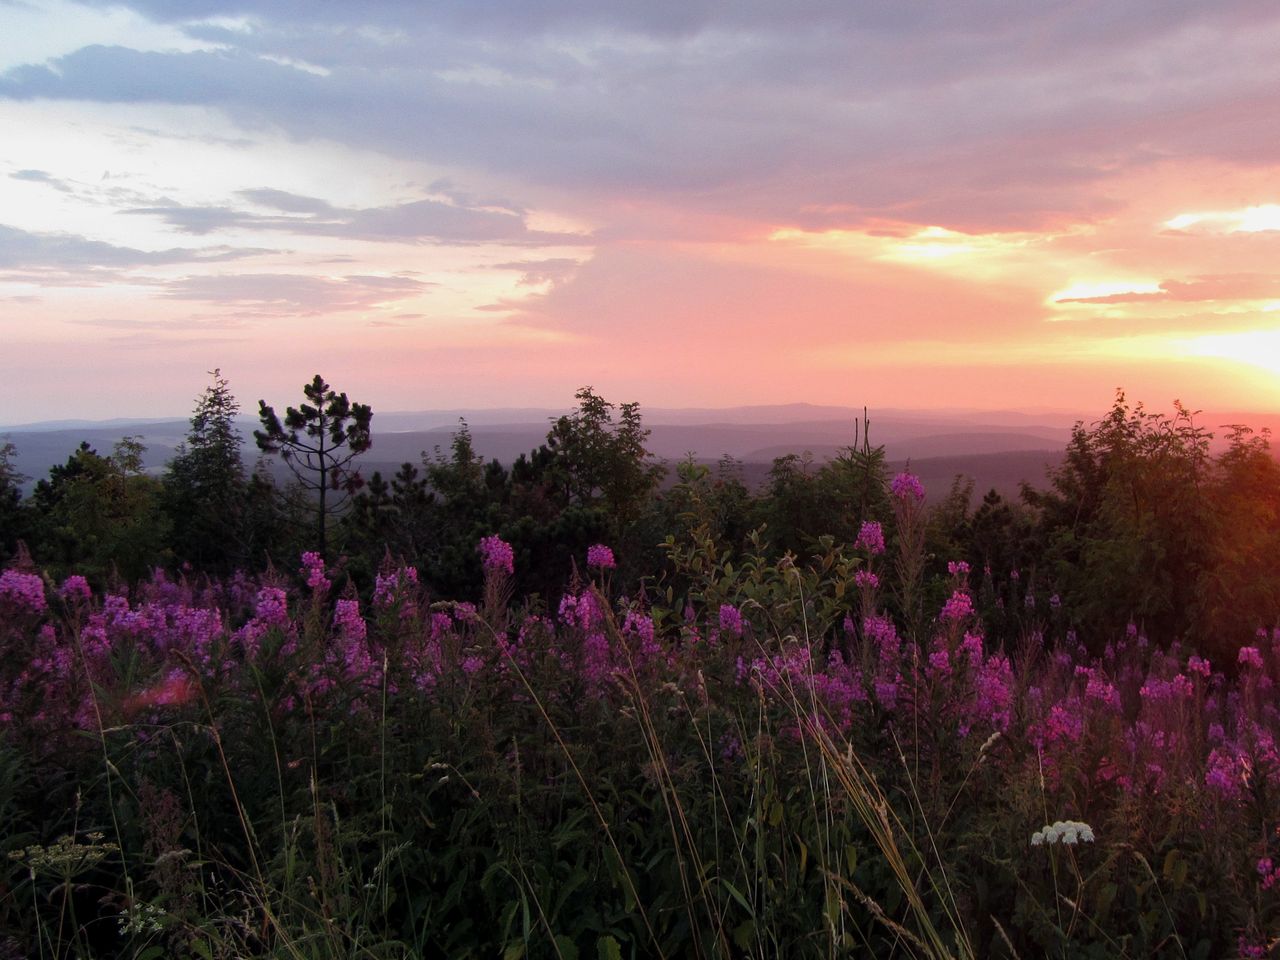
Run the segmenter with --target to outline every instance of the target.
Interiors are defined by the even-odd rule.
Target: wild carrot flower
[[[1032,846],[1050,845],[1060,842],[1067,845],[1074,845],[1080,842],[1095,842],[1095,836],[1091,827],[1085,822],[1066,820],[1068,821],[1057,821],[1038,830],[1032,834],[1030,842]]]

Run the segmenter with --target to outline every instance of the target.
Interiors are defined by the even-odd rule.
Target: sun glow
[[[1070,305],[1074,302],[1125,294],[1159,293],[1161,289],[1159,281],[1141,280],[1074,281],[1069,286],[1051,293],[1046,299],[1046,304],[1055,306]]]
[[[1181,342],[1182,347],[1189,356],[1224,359],[1259,367],[1271,373],[1280,374],[1280,329],[1270,329],[1198,336]]]
[[[1240,210],[1186,213],[1173,217],[1165,222],[1165,226],[1172,230],[1214,233],[1253,233],[1280,230],[1280,204],[1271,203],[1247,207]]]

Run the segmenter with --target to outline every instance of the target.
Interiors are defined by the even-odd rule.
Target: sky
[[[187,415],[217,366],[245,408],[296,403],[314,373],[375,410],[564,405],[586,384],[610,401],[669,407],[795,402],[925,408],[1107,410],[1118,387],[1150,407],[1280,411],[1280,8],[1273,2],[885,0],[435,0],[431,3],[384,0],[131,0],[125,3],[0,0],[0,425],[52,418]]]

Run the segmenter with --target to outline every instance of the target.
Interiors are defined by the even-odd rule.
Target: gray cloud
[[[62,233],[35,233],[0,224],[0,269],[12,280],[19,271],[23,278],[37,282],[96,282],[114,277],[121,271],[177,264],[227,262],[269,252],[264,250],[219,246],[200,248],[174,248],[158,251],[145,251]]]
[[[617,191],[658,196],[719,215],[843,227],[893,217],[974,229],[1026,227],[1067,214],[1088,218],[1108,214],[1078,190],[1081,183],[1169,158],[1213,157],[1248,163],[1280,160],[1280,142],[1268,134],[1280,120],[1276,97],[1280,9],[1257,1],[1205,5],[1188,0],[1036,8],[989,0],[903,4],[825,0],[783,5],[763,0],[724,4],[711,0],[502,2],[368,3],[138,0],[136,8],[226,47],[182,55],[90,46],[49,64],[23,66],[0,76],[0,97],[205,104],[221,108],[248,128],[269,123],[297,137],[331,137],[388,153],[479,170],[607,201]],[[486,239],[509,236],[510,221],[465,204],[355,212],[280,206],[281,196],[247,197],[288,217],[341,219],[342,236]],[[241,14],[252,18],[246,31],[189,23],[192,19]],[[175,225],[194,231],[199,213],[174,214]],[[325,77],[286,64],[290,60],[320,65]],[[845,214],[814,216],[814,204]]]
[[[524,211],[468,207],[427,199],[374,208],[338,208],[321,199],[294,194],[283,190],[265,188],[241,191],[238,196],[258,206],[280,212],[266,215],[226,206],[201,207],[174,205],[138,207],[123,211],[128,214],[156,216],[185,234],[203,235],[226,229],[277,231],[360,240],[423,243],[435,242],[455,244],[494,243],[530,246],[588,242],[579,235],[530,230],[526,225]]]
[[[250,316],[309,315],[367,309],[426,293],[434,284],[400,276],[349,275],[342,277],[320,277],[292,274],[226,274],[186,277],[163,285],[161,296],[167,299],[208,302],[239,310]]]
[[[74,193],[73,188],[66,182],[53,176],[46,171],[31,169],[23,169],[10,174],[11,179],[44,184],[62,193]]]
[[[540,260],[526,260],[495,264],[492,269],[516,271],[521,273],[519,285],[538,285],[546,283],[559,283],[571,278],[581,264],[578,260],[571,258],[551,258]]]

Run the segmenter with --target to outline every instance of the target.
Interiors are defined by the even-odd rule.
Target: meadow
[[[298,549],[291,562],[222,575],[172,563],[135,580],[48,562],[19,544],[0,577],[0,957],[838,957],[1268,957],[1280,945],[1280,632],[1274,628],[1274,567],[1229,567],[1214,550],[1248,565],[1271,555],[1276,518],[1237,529],[1239,503],[1274,505],[1275,464],[1255,437],[1210,458],[1190,426],[1125,414],[1083,429],[1054,492],[1027,492],[1025,508],[966,513],[955,496],[929,497],[912,474],[877,475],[873,448],[862,447],[861,509],[841,513],[845,533],[807,536],[800,549],[779,549],[764,524],[732,534],[725,483],[689,465],[663,500],[668,530],[636,510],[611,538],[574,547],[558,588],[528,589],[564,571],[533,551],[530,524],[495,520],[483,536],[456,535],[452,562],[476,575],[450,596],[426,564],[384,545],[380,562],[361,561],[354,547],[358,504],[331,554]],[[1088,533],[1067,544],[1053,522],[1088,463],[1105,465]],[[1157,489],[1132,527],[1133,477],[1178,485],[1185,462],[1205,471],[1188,514]],[[1162,586],[1182,540],[1204,561]],[[437,462],[442,498],[468,457]],[[1122,572],[1138,578],[1111,602]]]

